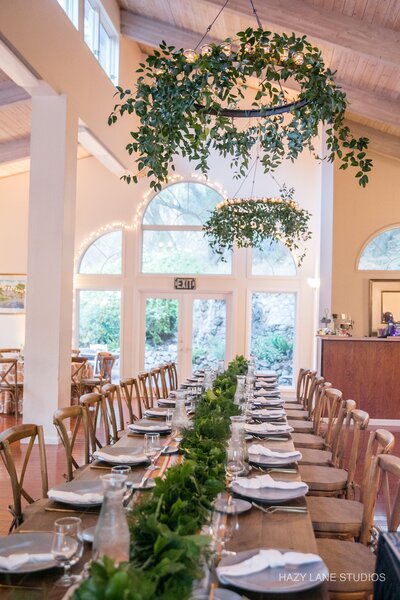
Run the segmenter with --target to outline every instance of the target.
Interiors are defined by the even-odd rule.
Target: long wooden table
[[[281,513],[267,514],[253,507],[250,511],[239,516],[239,530],[227,547],[231,550],[238,551],[261,547],[295,550],[305,552],[318,553],[312,524],[308,513]],[[0,575],[0,598],[6,600],[61,600],[66,592],[65,588],[53,586],[55,582],[60,576],[61,570],[56,569],[49,571],[27,575]],[[18,530],[21,535],[25,532],[52,532],[55,519],[67,516],[80,516],[84,529],[96,524],[98,513],[95,509],[70,512],[64,506],[44,498],[32,505],[28,516]],[[329,598],[325,583],[303,593],[279,595],[266,594],[260,595],[246,592],[246,597],[253,600],[267,599],[272,600],[324,600]],[[93,480],[110,471],[101,467],[96,462],[76,472],[75,479]],[[278,441],[253,440],[249,443],[260,443],[273,450],[292,451],[294,448],[292,440]],[[126,433],[115,446],[137,448],[143,446],[143,437]],[[91,559],[91,545],[85,543],[84,555],[72,571],[80,573],[85,562]],[[163,470],[176,462],[177,455],[161,456],[157,464]],[[270,473],[275,478],[295,481],[300,479],[299,474],[283,473]],[[134,481],[140,481],[145,469],[142,465],[133,469],[130,478]],[[306,506],[305,498],[284,503],[290,505]],[[52,511],[57,508],[63,508],[63,512]],[[256,476],[260,472],[253,470],[252,475]]]

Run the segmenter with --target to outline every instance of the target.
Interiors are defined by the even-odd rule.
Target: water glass
[[[155,460],[157,455],[161,449],[160,434],[158,433],[149,433],[144,435],[144,453],[149,459],[151,461],[150,470],[153,470],[157,468],[155,465]]]
[[[226,493],[223,493],[218,495],[214,503],[214,509],[211,516],[209,527],[209,533],[212,538],[212,543],[211,547],[212,551],[218,554],[230,554],[225,548],[226,544],[231,540],[233,536],[239,529],[239,522],[237,510],[237,506],[231,495]]]
[[[83,545],[81,529],[82,522],[80,518],[74,517],[67,517],[56,520],[54,524],[54,531],[51,549],[52,554],[57,563],[64,568],[64,575],[55,584],[63,587],[69,587],[82,579],[79,575],[71,575],[69,571],[71,567],[78,562],[82,555],[83,551]]]
[[[172,422],[173,414],[173,410],[169,409],[167,409],[165,417],[166,426],[167,425],[172,428]]]
[[[243,451],[238,438],[238,443],[236,444],[231,443],[228,447],[227,452],[227,461],[226,470],[228,478],[231,479],[236,480],[238,475],[244,470],[243,457]]]
[[[112,473],[125,476],[126,480],[128,478],[131,472],[131,467],[127,465],[119,465],[112,467],[111,472]]]

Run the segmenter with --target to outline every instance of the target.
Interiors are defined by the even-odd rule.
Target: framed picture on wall
[[[20,314],[25,312],[26,286],[27,279],[26,275],[20,274],[0,274],[0,314]]]
[[[384,321],[383,317],[384,313],[389,312],[393,314],[394,321],[400,321],[400,279],[370,279],[370,335],[376,335],[377,330],[384,325]]]

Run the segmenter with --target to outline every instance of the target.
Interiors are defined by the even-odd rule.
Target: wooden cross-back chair
[[[171,389],[168,387],[169,381],[168,370],[167,365],[160,365],[159,369],[161,385],[162,395],[163,398],[167,398]]]
[[[165,365],[168,372],[170,386],[170,390],[173,391],[178,389],[178,377],[176,363],[174,362],[169,362]]]
[[[101,424],[102,426],[104,441],[106,445],[110,443],[110,431],[106,405],[104,397],[101,393],[93,392],[81,396],[79,401],[81,406],[85,407],[87,409],[88,417],[89,431],[91,442],[92,453],[98,448],[102,448],[103,444],[98,440],[98,428]]]
[[[166,397],[163,393],[163,385],[160,367],[156,367],[150,370],[150,378],[152,386],[152,395],[154,400],[159,399]]]
[[[400,457],[381,454],[373,458],[367,484],[368,494],[363,506],[362,523],[359,542],[333,539],[317,539],[318,553],[326,564],[330,573],[335,573],[335,578],[330,578],[327,582],[329,597],[334,600],[366,600],[372,597],[374,580],[376,579],[376,558],[370,547],[371,531],[373,526],[374,510],[381,479],[385,497],[387,501],[386,507],[387,527],[390,532],[396,531],[400,523],[400,494],[399,490],[400,478]],[[390,502],[389,481],[392,477],[396,480],[397,488],[393,503]]]
[[[364,458],[363,470],[360,485],[353,481],[353,486],[358,492],[358,499],[341,499],[329,497],[308,496],[307,501],[308,508],[315,532],[318,537],[332,537],[342,539],[359,539],[362,525],[364,509],[364,503],[367,497],[371,502],[369,484],[372,463],[376,456],[389,454],[393,449],[395,441],[393,434],[386,430],[380,429],[370,432]]]
[[[116,443],[121,437],[121,432],[125,430],[124,423],[124,417],[122,404],[120,390],[119,386],[112,384],[107,384],[102,387],[101,391],[104,397],[110,425],[110,438],[109,443]]]
[[[37,439],[40,465],[40,473],[42,488],[42,497],[46,497],[48,489],[48,478],[47,465],[43,432],[42,426],[31,424],[16,425],[0,433],[0,455],[10,478],[13,497],[13,506],[8,506],[13,518],[9,531],[11,531],[22,523],[24,516],[22,506],[22,497],[30,504],[35,501],[25,488],[25,478],[35,442]],[[12,444],[19,442],[22,440],[28,440],[20,474],[18,475],[17,470],[11,449]],[[35,469],[34,477],[37,478],[38,474]]]
[[[18,418],[18,403],[23,384],[18,382],[18,363],[16,358],[8,358],[0,357],[0,393],[6,392],[10,394],[11,399],[14,405],[15,418]]]
[[[154,399],[152,389],[151,372],[143,372],[138,374],[138,379],[140,388],[141,410],[142,414],[146,409],[154,407],[153,406]]]
[[[310,420],[311,416],[311,412],[308,405],[312,405],[312,399],[315,392],[315,389],[319,380],[316,375],[316,371],[312,371],[307,369],[301,369],[299,373],[296,398],[292,400],[287,400],[284,404],[288,418],[299,420]]]
[[[315,426],[313,419],[313,414],[317,404],[317,398],[321,387],[325,380],[314,375],[310,377],[308,373],[305,377],[305,379],[309,378],[309,384],[307,387],[306,394],[303,400],[303,410],[287,410],[286,412],[289,424],[293,428],[295,432],[302,433],[313,433]]]
[[[309,495],[344,497],[354,500],[355,479],[356,469],[359,456],[360,438],[361,432],[366,430],[369,422],[369,414],[359,409],[355,409],[347,414],[344,431],[342,433],[335,459],[338,466],[332,467],[313,465],[299,465],[299,471],[300,477],[309,487]],[[344,460],[347,447],[347,441],[352,434],[350,455],[348,461]]]
[[[142,418],[142,409],[140,399],[140,393],[138,381],[136,378],[125,378],[120,380],[120,386],[123,398],[127,406],[129,418],[129,423],[133,423],[135,421],[139,418]],[[134,408],[133,404],[135,401],[136,407]]]
[[[312,426],[311,430],[304,432],[292,432],[292,439],[295,447],[301,448],[326,449],[330,442],[330,437],[332,433],[333,421],[339,411],[340,407],[339,399],[336,394],[327,396],[326,395],[327,390],[331,388],[330,382],[325,382],[323,378],[318,378],[313,388],[313,396],[312,403],[313,407],[312,420]],[[322,420],[327,415],[327,403],[335,403],[335,410],[330,415],[329,419],[324,424],[324,431],[322,431]]]
[[[98,352],[96,356],[94,373],[93,377],[87,378],[86,377],[81,379],[82,390],[88,391],[100,390],[102,386],[112,381],[112,370],[116,359],[110,352]]]
[[[71,352],[71,356],[74,357],[78,357],[80,354],[80,349],[78,348],[72,348]]]
[[[75,398],[75,397],[79,398],[82,394],[82,380],[84,376],[86,370],[88,359],[84,357],[76,356],[72,356],[71,361],[72,365],[74,365],[73,369],[71,365],[71,399]]]
[[[356,408],[356,403],[352,400],[344,400],[343,397],[340,401],[340,405],[337,418],[335,420],[329,445],[325,440],[325,449],[318,449],[302,447],[301,450],[302,458],[297,462],[300,464],[307,464],[325,466],[339,466],[339,451],[343,427],[348,413]]]
[[[89,423],[87,408],[83,406],[76,405],[56,410],[53,416],[53,422],[56,428],[66,452],[67,464],[67,474],[64,475],[67,481],[71,481],[74,477],[74,470],[81,467],[73,455],[78,437],[78,434],[83,433],[84,445],[84,465],[88,464],[91,460],[91,456],[96,448],[91,448],[92,440]],[[65,420],[70,420],[68,430],[65,424]],[[69,428],[71,432],[71,436],[68,432]]]

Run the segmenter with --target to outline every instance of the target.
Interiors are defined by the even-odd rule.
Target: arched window
[[[295,276],[297,272],[295,262],[291,253],[287,247],[282,242],[273,240],[266,240],[263,244],[262,249],[253,249],[252,254],[252,275],[269,276]]]
[[[122,274],[122,230],[116,230],[100,236],[89,246],[83,255],[79,267],[79,274]]]
[[[155,196],[148,206],[143,216],[142,267],[142,273],[207,274],[231,274],[231,253],[227,254],[225,262],[220,260],[218,256],[212,251],[202,230],[202,226],[217,203],[221,201],[222,197],[217,191],[205,184],[194,182],[181,182],[168,186]]]
[[[385,231],[375,236],[365,247],[359,260],[358,269],[361,270],[400,270],[400,227],[396,227]]]

